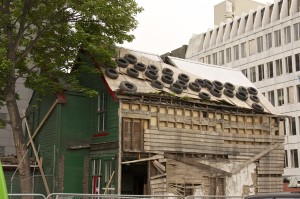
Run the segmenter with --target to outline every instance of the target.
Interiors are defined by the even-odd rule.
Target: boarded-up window
[[[138,151],[142,151],[143,149],[143,137],[144,121],[140,119],[135,119],[123,118],[123,149],[133,151],[131,150]]]

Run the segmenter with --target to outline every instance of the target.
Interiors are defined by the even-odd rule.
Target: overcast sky
[[[121,46],[137,50],[158,54],[163,54],[179,47],[184,44],[188,44],[189,40],[193,34],[198,34],[207,31],[208,28],[214,28],[214,18],[213,14],[214,6],[224,0],[135,0],[145,10],[136,17],[139,23],[138,28],[133,33],[135,36],[134,42],[122,44]],[[264,3],[268,2],[273,3],[273,0],[255,0],[259,2]]]

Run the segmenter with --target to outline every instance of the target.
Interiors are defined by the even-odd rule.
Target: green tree
[[[65,71],[71,71],[75,61],[79,49],[82,48],[93,55],[97,62],[107,65],[112,65],[111,56],[114,51],[114,45],[117,43],[121,44],[125,41],[130,41],[135,37],[129,33],[138,26],[135,17],[142,10],[134,0],[1,0],[0,23],[0,99],[1,105],[7,106],[10,118],[9,121],[4,121],[11,125],[15,142],[17,159],[21,164],[19,170],[22,193],[30,193],[32,189],[30,178],[29,158],[25,154],[27,149],[22,127],[22,114],[19,112],[17,104],[18,95],[15,89],[17,78],[25,78],[25,86],[44,94],[61,90],[63,85],[57,80],[62,79],[82,91],[88,91],[78,85],[76,78],[77,73],[68,73]],[[21,162],[22,157],[26,158]]]

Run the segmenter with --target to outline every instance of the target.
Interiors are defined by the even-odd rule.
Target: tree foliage
[[[86,91],[78,85],[76,78],[76,73],[68,73],[65,71],[71,71],[75,64],[76,57],[79,49],[82,48],[92,54],[96,62],[102,63],[108,66],[112,66],[111,56],[114,51],[114,45],[117,43],[121,44],[125,41],[131,41],[134,37],[129,33],[138,26],[135,17],[142,10],[134,0],[2,0],[0,15],[0,101],[7,106],[16,144],[16,150],[18,158],[24,154],[21,149],[24,144],[24,137],[22,132],[21,117],[16,105],[17,95],[15,91],[15,85],[18,78],[25,78],[25,86],[41,93],[46,94],[60,90],[63,86],[57,79],[62,79],[66,82],[75,85],[76,88]]]

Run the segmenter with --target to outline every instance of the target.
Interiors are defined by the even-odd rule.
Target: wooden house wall
[[[205,108],[199,108],[176,106],[169,104],[139,103],[124,101],[122,104],[122,119],[123,123],[122,136],[122,146],[124,152],[142,152],[154,154],[185,154],[194,155],[194,159],[201,161],[201,157],[207,156],[212,158],[207,160],[211,166],[216,158],[221,158],[236,165],[242,164],[274,144],[279,143],[283,143],[284,139],[282,128],[282,122],[276,116],[243,113],[224,111],[207,107]],[[283,157],[284,150],[282,144],[256,160],[255,180],[255,192],[265,192],[282,191]],[[177,177],[188,165],[181,166],[178,162],[176,169],[171,169],[172,162],[167,158],[166,165],[166,177],[151,180],[152,188],[165,181],[167,183],[166,190],[177,182],[185,184],[201,184],[195,179],[202,179],[201,183],[208,184],[207,193],[216,193],[216,184],[220,184],[221,181],[217,181],[211,180],[216,177],[204,170],[192,172],[194,170],[189,168],[190,173],[186,173],[186,178]],[[218,193],[224,189],[218,188]]]

